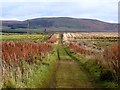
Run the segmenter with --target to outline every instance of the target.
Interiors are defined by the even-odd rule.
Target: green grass
[[[58,46],[59,48],[58,47],[59,51],[58,49],[61,59],[63,58],[70,59],[70,58],[67,54],[64,49],[61,45]]]
[[[86,73],[87,72],[83,72],[85,71],[81,69],[81,67],[78,62],[71,59],[62,59],[59,61],[59,65],[56,76],[56,82],[57,80],[56,84],[57,88],[71,88],[69,87],[74,88],[78,88],[82,87],[80,88],[87,87],[85,88],[94,87],[96,86],[93,86],[91,81],[90,80],[90,79]]]
[[[49,37],[49,35],[47,34],[1,34],[0,37],[0,41],[32,41],[39,42],[47,40]]]

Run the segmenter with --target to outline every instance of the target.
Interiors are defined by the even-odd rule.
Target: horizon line
[[[67,18],[80,19],[85,19],[96,20],[108,23],[113,23],[117,24],[119,22],[117,21],[109,21],[96,18],[89,18],[85,17],[87,18],[83,17],[71,17],[67,16],[69,17],[65,16],[45,16],[41,17],[35,17],[21,20],[16,18],[14,19],[15,18],[11,19],[13,18],[9,19],[2,18],[4,19],[0,18],[0,21],[25,21],[34,19],[47,18]]]

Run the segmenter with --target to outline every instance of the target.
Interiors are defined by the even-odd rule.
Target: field
[[[116,88],[118,87],[119,73],[119,56],[120,46],[118,43],[119,38],[117,32],[83,32],[78,32],[74,33],[65,33],[43,34],[1,34],[0,44],[1,44],[0,52],[1,54],[1,60],[2,82],[0,83],[0,87],[3,88]]]
[[[44,35],[42,34],[2,34],[4,35],[1,34],[0,42],[1,41],[32,41],[39,42],[44,41],[48,39],[49,35],[45,34]]]

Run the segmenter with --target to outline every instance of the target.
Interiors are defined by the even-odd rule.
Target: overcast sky
[[[3,5],[0,8],[2,12],[0,16],[0,20],[1,19],[7,20],[5,19],[14,20],[23,20],[35,18],[48,17],[70,17],[81,18],[85,18],[96,19],[109,22],[118,22],[118,1],[120,0],[0,0],[0,6]]]

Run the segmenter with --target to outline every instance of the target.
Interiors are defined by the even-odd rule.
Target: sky
[[[49,17],[68,17],[79,18],[96,19],[107,22],[116,23],[118,22],[118,4],[119,0],[0,0],[0,19],[3,20],[18,20],[22,21],[24,20],[36,18]]]

